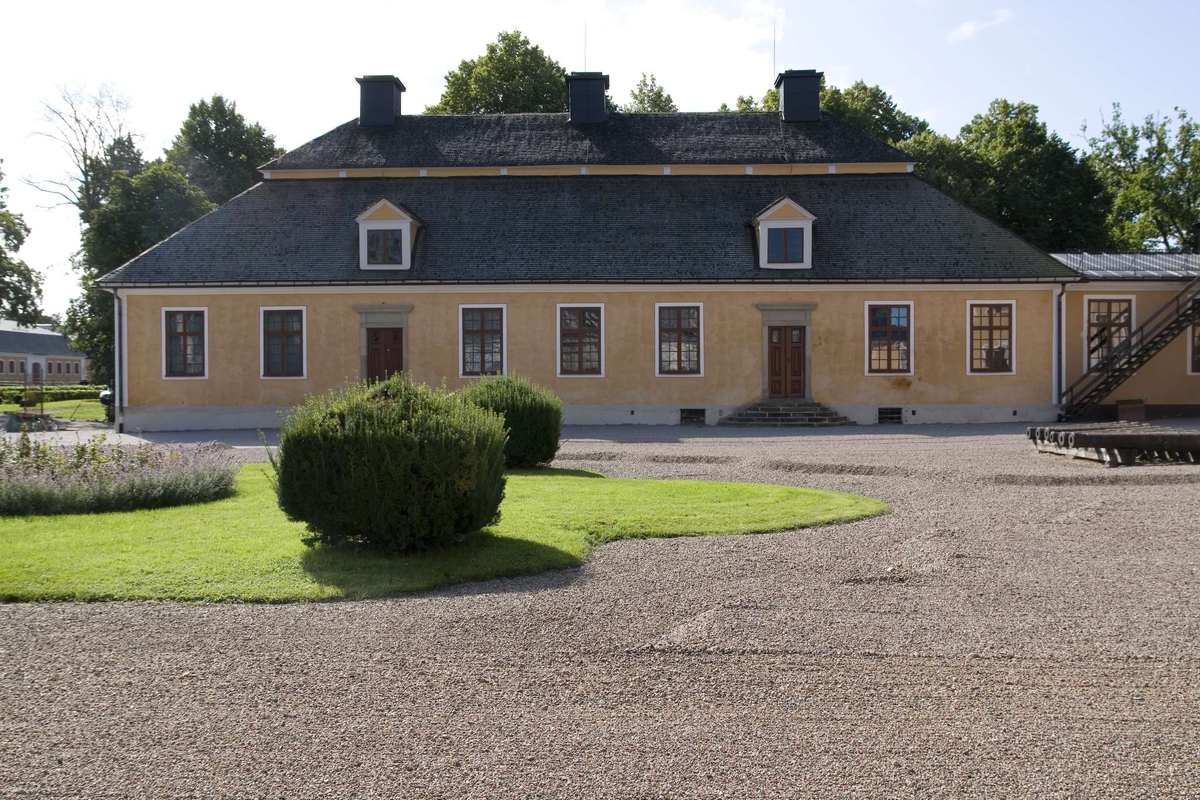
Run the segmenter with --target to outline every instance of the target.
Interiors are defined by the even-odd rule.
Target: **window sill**
[[[291,376],[260,375],[260,380],[307,380],[307,375]]]
[[[967,375],[971,377],[1005,376],[1014,376],[1017,374],[1015,370],[1002,372],[996,371],[972,371],[968,370]]]
[[[175,381],[186,381],[207,380],[209,376],[206,373],[205,375],[193,376],[187,376],[165,375],[162,376],[162,380]]]
[[[402,264],[382,264],[380,265],[360,265],[360,270],[367,271],[395,271],[408,270],[410,266]]]
[[[913,376],[915,372],[911,371],[882,372],[878,371],[867,371],[865,374],[866,377],[894,377]]]
[[[667,373],[657,372],[655,377],[662,378],[700,378],[704,377],[703,372],[695,373]]]
[[[760,265],[762,269],[792,270],[799,269],[810,269],[811,265],[800,262],[772,262]]]

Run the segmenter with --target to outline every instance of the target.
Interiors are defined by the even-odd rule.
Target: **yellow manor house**
[[[574,72],[568,79],[570,113],[460,116],[403,115],[401,81],[389,75],[358,78],[361,116],[261,167],[262,182],[102,279],[117,308],[117,420],[123,431],[277,427],[278,412],[348,380],[408,371],[416,380],[456,387],[481,375],[517,372],[551,388],[565,400],[567,423],[835,423],[1028,421],[1101,413],[1117,399],[1144,399],[1151,414],[1200,413],[1200,307],[1196,263],[1183,256],[1126,260],[1045,254],[919,179],[906,155],[819,109],[820,72],[780,73],[780,113],[613,113],[606,110],[607,75]]]

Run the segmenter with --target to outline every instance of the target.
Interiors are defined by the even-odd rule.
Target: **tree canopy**
[[[897,144],[930,130],[929,124],[924,120],[900,110],[890,94],[878,86],[869,85],[860,79],[846,89],[826,85],[822,80],[820,104],[822,110],[865,131],[873,136],[891,144]]]
[[[569,108],[565,70],[518,31],[500,32],[496,42],[488,44],[483,55],[471,60],[463,60],[457,69],[446,75],[446,86],[439,102],[425,109],[426,114],[465,114],[563,112]]]
[[[24,324],[32,325],[39,321],[42,277],[16,256],[30,231],[22,216],[9,210],[5,196],[8,190],[3,184],[3,171],[0,169],[0,314]]]
[[[1131,250],[1154,249],[1200,253],[1200,123],[1190,118],[1187,111],[1176,108],[1174,120],[1149,116],[1140,124],[1124,122],[1119,104],[1114,104],[1111,119],[1103,123],[1100,134],[1089,139],[1091,150],[1089,161],[1114,199],[1107,223],[1114,242],[1122,248]]]
[[[214,206],[200,189],[189,182],[175,164],[156,162],[135,175],[122,171],[113,172],[106,201],[92,212],[90,224],[82,234],[82,248],[75,261],[85,293],[71,301],[63,326],[74,347],[87,353],[92,360],[91,371],[97,382],[112,382],[114,362],[113,337],[113,306],[111,296],[97,288],[96,281],[127,261],[211,210]]]
[[[236,105],[219,94],[190,106],[189,113],[172,145],[165,153],[167,161],[176,164],[190,183],[200,188],[213,204],[220,205],[260,181],[257,167],[283,153],[275,144],[275,138],[266,132],[259,123],[248,124]]]
[[[644,72],[635,89],[630,92],[631,101],[620,110],[627,112],[646,112],[665,113],[678,111],[676,105],[671,97],[658,83],[654,74],[650,74],[649,79]]]

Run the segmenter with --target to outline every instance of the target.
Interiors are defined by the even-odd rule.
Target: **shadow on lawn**
[[[580,566],[581,560],[573,554],[542,543],[483,531],[472,535],[460,545],[414,556],[383,556],[366,551],[344,550],[327,546],[308,548],[301,558],[302,568],[323,585],[338,587],[345,599],[377,598],[467,584],[471,585],[457,588],[458,593],[482,594],[530,591],[531,587],[502,584],[478,584],[483,581],[532,575]],[[550,578],[536,590],[557,588],[573,581],[575,572],[561,573],[562,579]]]

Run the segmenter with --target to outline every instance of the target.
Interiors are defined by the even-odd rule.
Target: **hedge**
[[[48,402],[81,399],[97,399],[102,387],[91,385],[86,386],[74,385],[54,385],[32,386],[27,387],[23,386],[8,386],[0,387],[0,404],[16,404],[19,397],[23,396],[26,391],[42,391],[44,395],[44,401]]]

